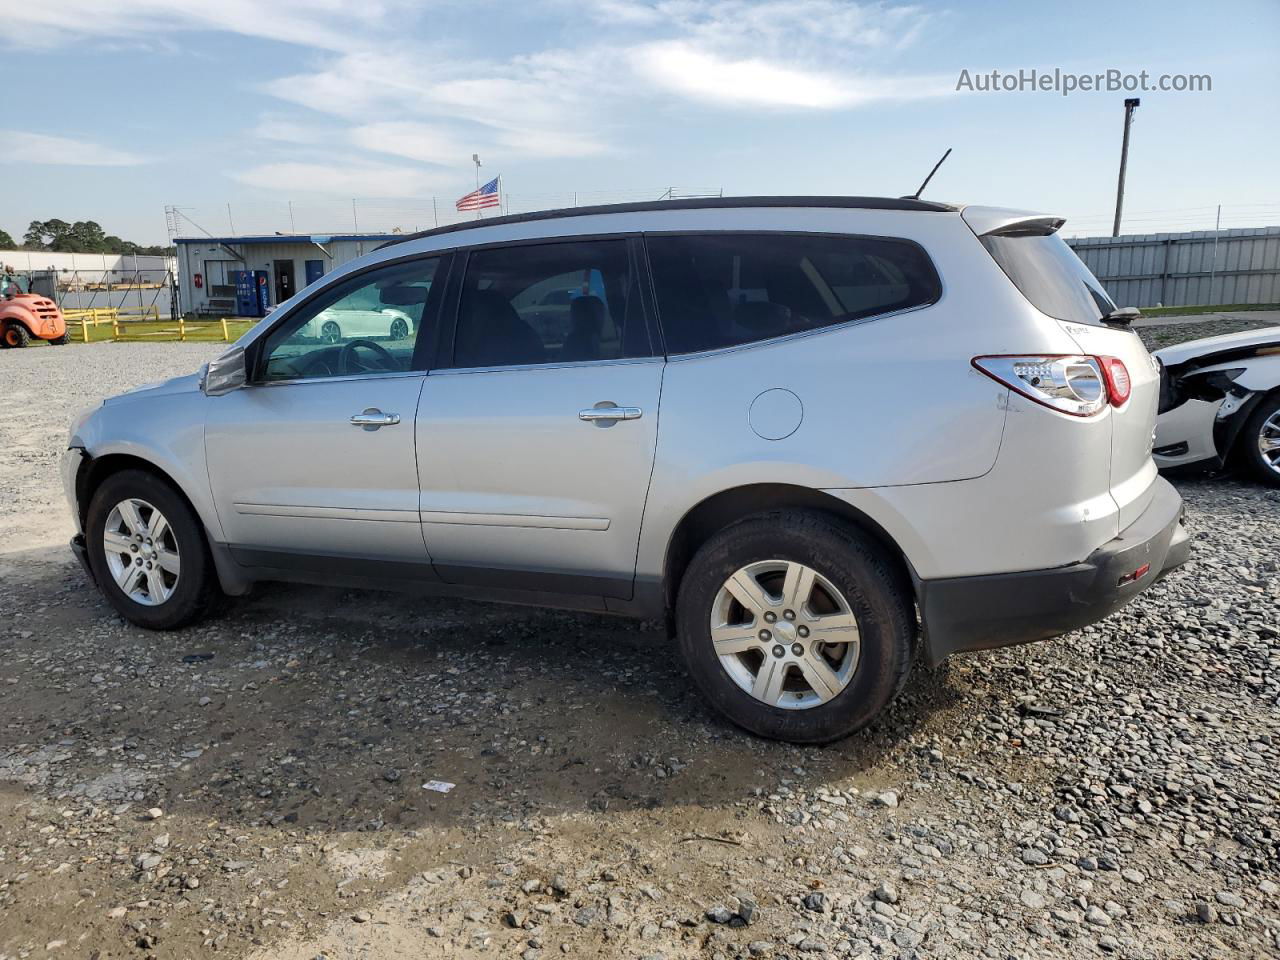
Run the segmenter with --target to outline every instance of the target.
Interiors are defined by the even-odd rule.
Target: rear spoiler
[[[967,206],[962,211],[962,217],[977,236],[1046,236],[1054,233],[1066,222],[1063,218],[1027,211],[991,207]]]

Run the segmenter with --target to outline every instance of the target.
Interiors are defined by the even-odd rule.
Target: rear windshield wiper
[[[1141,311],[1135,307],[1123,307],[1114,309],[1100,317],[1099,322],[1110,325],[1129,327],[1136,320],[1142,317]]]

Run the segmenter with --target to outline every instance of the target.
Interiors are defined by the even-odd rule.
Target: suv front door
[[[210,399],[205,438],[209,477],[223,533],[237,560],[250,566],[305,566],[351,576],[379,576],[389,569],[369,561],[399,561],[415,564],[422,575],[432,576],[420,528],[413,420],[425,374],[426,352],[438,307],[446,264],[434,257],[408,260],[362,272],[325,289],[289,313],[251,349],[252,377],[244,388]],[[372,335],[359,323],[342,324],[377,307],[408,319],[403,328]]]
[[[445,338],[442,363],[426,379],[416,421],[423,532],[437,572],[448,583],[625,598],[632,597],[638,536],[654,458],[663,367],[642,301],[634,240],[604,239],[521,244],[473,250],[468,256],[451,335]]]

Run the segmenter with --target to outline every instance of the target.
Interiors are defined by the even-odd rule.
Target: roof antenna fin
[[[933,168],[914,194],[909,196],[907,199],[918,200],[926,187],[941,166],[952,152],[952,148],[948,148],[941,158]]]

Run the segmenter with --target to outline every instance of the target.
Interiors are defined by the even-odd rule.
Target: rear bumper
[[[921,581],[918,596],[924,625],[926,656],[933,665],[958,652],[995,648],[1055,637],[1095,622],[1118,610],[1170,571],[1188,561],[1191,543],[1182,523],[1183,506],[1180,495],[1167,481],[1158,477],[1153,498],[1145,511],[1118,537],[1098,548],[1085,561],[1058,568],[1004,574]]]

